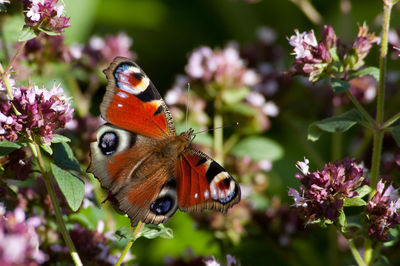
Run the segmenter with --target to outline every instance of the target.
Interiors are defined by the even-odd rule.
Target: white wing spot
[[[198,197],[198,195],[199,194],[195,193],[194,198],[197,199]]]
[[[209,191],[207,190],[204,192],[204,196],[206,200],[209,198]]]
[[[116,105],[119,107],[123,107],[123,105],[121,104]]]
[[[120,91],[120,92],[117,93],[118,96],[122,98],[126,98],[129,96],[125,93]]]

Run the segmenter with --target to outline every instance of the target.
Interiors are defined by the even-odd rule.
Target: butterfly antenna
[[[193,133],[193,135],[195,135],[201,133],[213,131],[219,129],[228,127],[237,126],[239,125],[239,122],[234,122],[236,123],[232,123],[232,124],[219,127],[215,128],[207,129],[203,130]]]
[[[187,95],[186,110],[185,125],[187,131],[188,129],[188,119],[189,103],[189,97],[190,87],[190,83],[187,83]]]

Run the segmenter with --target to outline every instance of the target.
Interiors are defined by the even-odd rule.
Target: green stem
[[[384,129],[390,126],[400,118],[400,112],[396,114],[387,120],[382,126],[383,129],[384,127]]]
[[[2,77],[3,82],[6,88],[7,93],[11,101],[12,99],[13,101],[13,96],[11,86],[10,87],[8,76],[6,72],[5,72],[3,67],[1,63],[0,64],[0,73]]]
[[[360,255],[356,248],[355,243],[354,245],[354,240],[350,239],[349,242],[349,246],[354,258],[359,266],[366,266],[366,265]]]
[[[11,68],[15,62],[15,61],[18,57],[25,45],[26,45],[27,41],[28,40],[21,42],[21,43],[12,59],[11,60],[5,72],[7,74],[8,74]]]
[[[46,188],[49,194],[59,228],[66,244],[70,252],[70,254],[75,264],[80,266],[83,265],[67,230],[64,222],[62,216],[60,208],[58,204],[54,190],[51,184],[50,176],[46,170],[40,149],[37,143],[33,142],[30,142],[29,145],[39,164],[40,169],[43,175],[44,180]]]
[[[128,252],[135,241],[136,241],[138,233],[143,229],[144,225],[145,224],[140,221],[139,221],[138,225],[137,225],[133,234],[133,239],[130,239],[126,245],[120,257],[115,265],[116,266],[120,266],[124,258]]]
[[[385,87],[387,67],[387,61],[388,41],[388,37],[390,21],[391,12],[393,5],[390,1],[384,1],[384,8],[383,25],[381,39],[381,45],[379,61],[379,81],[377,99],[377,108],[376,121],[379,126],[383,122],[384,114],[384,105]]]
[[[222,165],[223,165],[223,158],[224,160],[223,153],[223,118],[221,114],[221,110],[222,101],[220,93],[218,91],[214,102],[214,133],[213,149],[214,147],[214,157],[216,161]]]
[[[383,245],[383,243],[382,242],[378,242],[376,246],[373,251],[371,259],[371,263],[373,263],[379,254]]]
[[[384,132],[381,130],[377,130],[374,132],[373,141],[373,147],[372,156],[371,171],[370,178],[371,186],[372,190],[370,196],[374,195],[376,190],[376,185],[377,185],[380,167],[381,155],[382,151],[382,147]]]
[[[374,128],[373,150],[371,168],[371,173],[370,177],[372,190],[370,194],[370,199],[375,193],[380,169],[380,165],[383,139],[384,133],[381,126],[384,118],[384,104],[385,88],[387,61],[388,41],[388,37],[390,21],[391,12],[393,5],[393,1],[384,1],[384,6],[383,25],[381,39],[381,45],[379,61],[379,80],[377,98],[377,104],[376,123],[377,127]],[[372,241],[368,239],[365,239],[364,246],[364,261],[366,265],[370,265],[373,255]]]
[[[372,241],[370,239],[366,238],[364,240],[364,261],[365,265],[370,265],[371,260],[373,252]]]
[[[310,0],[289,0],[292,2],[300,8],[300,9],[309,20],[316,25],[322,25],[323,20],[322,17],[314,7],[311,2]]]
[[[368,122],[371,127],[374,127],[376,123],[372,117],[360,103],[354,96],[350,91],[351,90],[347,90],[346,93],[347,95],[350,99],[357,109],[363,116]]]

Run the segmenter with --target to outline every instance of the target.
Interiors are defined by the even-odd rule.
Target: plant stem
[[[289,0],[292,2],[300,8],[300,9],[309,20],[316,25],[322,25],[323,20],[322,17],[314,7],[311,2],[310,0]]]
[[[379,61],[379,80],[377,98],[377,105],[376,122],[377,128],[376,126],[374,130],[373,147],[373,152],[372,157],[370,181],[372,190],[370,194],[370,199],[376,192],[376,188],[380,169],[380,165],[383,139],[384,133],[382,129],[382,124],[384,117],[384,103],[385,89],[386,75],[387,61],[388,39],[389,28],[391,12],[393,5],[393,1],[384,1],[384,6],[383,25],[381,39],[381,45]],[[366,238],[364,244],[364,261],[366,265],[370,265],[373,256],[372,241]]]
[[[221,114],[221,106],[222,104],[221,93],[218,91],[215,98],[214,105],[214,130],[214,142],[213,140],[214,156],[215,160],[220,164],[223,165],[223,158],[224,160],[223,151],[223,118]]]
[[[25,45],[26,45],[27,41],[22,41],[15,54],[11,60],[5,72],[5,74],[9,74],[8,73],[15,62],[15,61],[18,57]]]
[[[130,239],[126,245],[120,257],[115,265],[116,266],[120,266],[124,258],[135,241],[136,241],[138,233],[143,229],[144,225],[145,224],[140,221],[139,221],[138,225],[137,225],[133,234],[133,239]]]
[[[357,109],[363,116],[368,122],[369,123],[371,127],[375,127],[376,123],[372,117],[371,116],[360,103],[354,96],[350,91],[351,90],[347,90],[346,93],[347,95],[350,99]]]
[[[49,194],[59,228],[66,244],[69,250],[71,256],[75,264],[80,266],[83,265],[77,252],[72,240],[69,235],[62,217],[61,211],[57,201],[55,193],[52,185],[51,184],[50,176],[46,170],[40,149],[37,143],[33,142],[30,142],[29,145],[39,164],[40,169],[42,173],[46,188]]]
[[[390,126],[400,118],[400,112],[396,114],[387,120],[382,126],[383,130],[384,129]]]
[[[371,185],[372,191],[370,195],[374,194],[376,190],[376,186],[378,178],[380,166],[381,154],[383,139],[382,123],[384,116],[384,98],[385,92],[386,70],[387,61],[388,39],[389,25],[392,7],[393,5],[391,1],[384,1],[384,7],[383,26],[381,40],[381,46],[379,62],[379,81],[377,99],[377,106],[376,121],[377,127],[374,131],[374,139],[372,160],[371,171]]]
[[[360,255],[356,248],[355,243],[354,245],[354,240],[350,239],[349,242],[349,246],[354,258],[359,266],[366,266],[366,265]]]
[[[3,67],[1,63],[0,64],[0,73],[2,77],[2,79],[6,88],[8,96],[9,96],[10,100],[13,100],[13,96],[11,86],[10,87],[8,76],[6,72],[5,72]]]

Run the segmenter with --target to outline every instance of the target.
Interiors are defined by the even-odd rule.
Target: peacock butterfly
[[[90,164],[88,169],[100,182],[102,187],[109,191],[117,201],[119,209],[128,215],[133,227],[139,222],[158,224],[166,221],[175,213],[178,208],[183,211],[192,212],[200,211],[204,209],[213,209],[226,213],[228,209],[240,201],[241,192],[238,184],[230,174],[214,160],[204,153],[191,147],[193,133],[192,129],[177,135],[172,117],[164,101],[150,80],[138,65],[129,59],[118,56],[104,72],[108,80],[106,92],[100,107],[101,115],[107,123],[98,129],[96,135],[98,139],[90,144]]]

